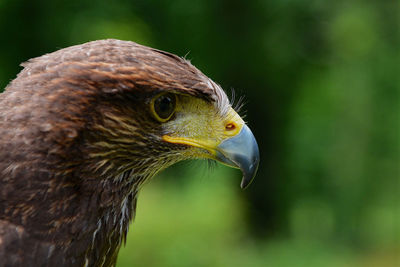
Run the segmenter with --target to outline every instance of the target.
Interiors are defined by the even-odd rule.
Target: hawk
[[[0,266],[115,266],[119,249],[126,237],[129,224],[135,214],[137,195],[144,182],[165,168],[181,160],[200,158],[217,160],[229,166],[242,169],[243,177],[240,187],[245,188],[252,180],[258,168],[259,154],[257,143],[250,129],[232,107],[224,91],[188,61],[175,55],[127,41],[109,39],[96,41],[70,47],[32,59],[22,64],[24,68],[0,96]]]

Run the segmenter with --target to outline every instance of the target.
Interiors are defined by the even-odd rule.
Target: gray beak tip
[[[246,181],[245,177],[243,177],[240,185],[241,189],[244,189],[242,190],[246,189],[249,184],[250,183]]]
[[[260,158],[258,148],[258,146],[256,146],[256,150],[254,154],[253,152],[253,157],[250,162],[252,162],[249,166],[248,168],[244,169],[241,168],[241,169],[243,173],[243,177],[240,185],[242,189],[246,189],[252,182],[257,172],[259,164]]]
[[[256,174],[258,167],[260,159],[258,146],[255,138],[248,126],[244,125],[240,133],[236,136],[223,141],[218,147],[217,159],[230,166],[240,168],[243,174],[243,176],[240,187],[243,189],[247,188],[254,178]]]

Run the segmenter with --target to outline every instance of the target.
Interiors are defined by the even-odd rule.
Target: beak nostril
[[[225,128],[227,131],[231,131],[236,129],[236,125],[233,123],[228,123],[225,127]]]

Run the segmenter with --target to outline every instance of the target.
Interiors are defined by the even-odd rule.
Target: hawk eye
[[[176,95],[171,93],[166,93],[164,94],[158,95],[153,99],[152,104],[152,110],[156,119],[162,122],[164,122],[171,118],[175,110],[176,104]]]

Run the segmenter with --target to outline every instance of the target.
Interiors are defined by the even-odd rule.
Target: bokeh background
[[[210,169],[203,162],[184,162],[165,171],[148,184],[140,195],[136,220],[131,226],[126,247],[121,250],[117,266],[394,266],[400,266],[400,97],[400,38],[399,1],[353,0],[322,1],[314,0],[140,0],[136,1],[50,0],[0,0],[0,88],[4,88],[21,69],[20,62],[58,49],[96,39],[113,38],[134,41],[184,56],[230,93],[233,88],[238,96],[245,96],[244,114],[259,143],[261,154],[261,164],[255,181],[246,191],[239,189],[241,175],[239,171],[218,165]]]

